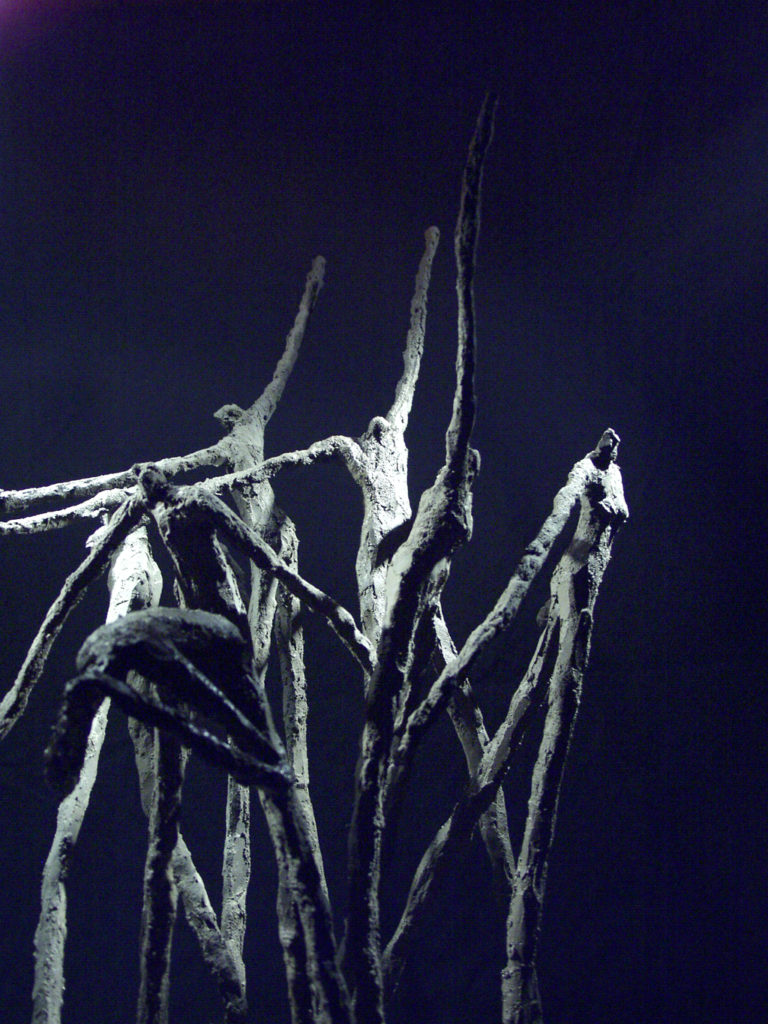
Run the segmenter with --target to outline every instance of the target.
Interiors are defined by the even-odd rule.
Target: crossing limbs
[[[251,880],[251,793],[255,790],[277,863],[276,910],[292,1024],[383,1024],[424,910],[451,854],[479,827],[497,889],[509,908],[500,1001],[503,1024],[536,1024],[542,1020],[536,965],[547,866],[561,782],[590,647],[595,600],[618,528],[628,516],[617,462],[618,436],[611,428],[573,468],[498,599],[462,644],[453,638],[441,606],[455,552],[473,537],[472,489],[481,461],[471,442],[475,418],[477,337],[474,290],[483,172],[493,133],[496,99],[488,95],[481,109],[465,166],[454,243],[457,289],[455,386],[442,463],[412,512],[408,488],[407,429],[425,349],[427,294],[440,233],[429,227],[416,276],[400,377],[389,408],[373,416],[362,436],[334,435],[291,452],[265,458],[265,433],[295,365],[325,273],[322,257],[312,263],[295,319],[270,382],[246,410],[230,402],[215,413],[225,435],[207,448],[95,477],[0,494],[6,536],[60,529],[84,520],[96,524],[84,561],[66,578],[0,708],[0,739],[22,716],[70,613],[93,582],[107,571],[111,598],[105,622],[83,642],[45,754],[48,780],[60,796],[59,823],[44,873],[42,910],[36,940],[34,1022],[60,1024],[64,986],[65,878],[94,781],[111,703],[128,715],[148,835],[141,917],[139,1024],[168,1024],[173,937],[179,899],[221,996],[222,1018],[228,1024],[247,1024],[260,995],[249,992],[244,942]],[[308,754],[309,688],[323,686],[323,668],[304,664],[303,611],[324,619],[358,680],[360,732],[348,842],[346,912],[340,941],[314,808]],[[331,460],[344,465],[362,494],[362,519],[355,568],[359,607],[350,611],[301,574],[295,525],[276,499],[273,482],[284,471],[310,471],[314,463]],[[450,814],[425,849],[406,894],[382,892],[384,836],[412,779],[412,760],[443,713],[451,719],[468,772]],[[482,679],[472,679],[479,657],[514,621],[557,540],[573,530],[552,573],[538,644],[498,728],[490,734],[481,711]],[[195,755],[228,776],[221,905],[216,909],[179,826],[188,757]],[[526,728],[544,721],[523,836],[515,853],[502,783]],[[392,935],[382,935],[380,910],[383,897],[403,903],[399,922]],[[266,683],[270,670],[280,677],[281,709],[272,708]],[[156,558],[171,568],[164,582]],[[192,471],[200,478],[193,484],[179,482]]]

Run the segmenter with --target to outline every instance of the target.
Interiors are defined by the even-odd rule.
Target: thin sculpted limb
[[[66,879],[96,777],[99,759],[106,732],[109,700],[102,698],[92,710],[89,723],[85,726],[86,740],[82,761],[72,789],[62,798],[58,809],[55,835],[45,864],[41,889],[41,911],[35,935],[35,966],[32,1021],[36,1024],[56,1024],[60,1021],[64,987],[64,958],[67,929]],[[130,532],[113,556],[109,575],[110,599],[107,615],[107,622],[114,621],[127,613],[129,609],[156,604],[160,598],[162,579],[149,547],[146,527],[139,525]]]
[[[462,642],[455,644],[442,610],[455,555],[473,536],[473,488],[481,460],[472,443],[476,414],[477,326],[474,293],[483,172],[494,129],[496,97],[483,101],[465,164],[454,241],[457,305],[455,377],[441,463],[411,511],[406,435],[425,351],[427,296],[440,234],[429,227],[414,282],[401,374],[387,410],[373,416],[360,437],[336,433],[307,446],[265,457],[265,431],[289,385],[324,278],[323,257],[312,261],[294,319],[267,383],[249,405],[224,404],[216,414],[224,435],[206,448],[124,470],[41,487],[0,491],[0,540],[101,520],[84,561],[64,582],[0,707],[0,739],[17,723],[67,617],[90,584],[111,564],[109,621],[85,638],[45,755],[47,778],[60,799],[58,826],[44,874],[42,911],[37,933],[33,1024],[60,1024],[63,988],[64,878],[93,785],[110,703],[128,716],[148,833],[142,902],[138,1024],[168,1024],[172,937],[179,896],[221,998],[224,1024],[246,1024],[266,1011],[252,991],[245,939],[252,879],[252,828],[265,827],[275,855],[277,924],[292,1024],[387,1024],[387,999],[401,977],[422,915],[449,861],[479,826],[496,885],[507,907],[505,962],[501,971],[502,1024],[543,1024],[536,969],[544,891],[562,779],[589,652],[595,599],[617,530],[628,515],[616,458],[619,437],[609,428],[588,456],[578,461],[495,603]],[[320,614],[349,654],[358,684],[358,744],[351,806],[345,818],[347,895],[343,941],[338,945],[331,897],[338,872],[327,872],[310,787],[309,702],[335,683],[334,675],[305,664],[304,630],[309,613]],[[297,531],[283,508],[279,476],[332,460],[345,466],[363,497],[354,568],[358,609],[349,610],[299,573]],[[450,812],[422,853],[406,894],[385,889],[403,875],[383,870],[382,858],[398,851],[385,841],[406,787],[414,784],[414,767],[443,712],[450,717],[466,761],[466,778],[449,800]],[[491,730],[483,713],[482,656],[511,625],[566,528],[575,532],[552,571],[549,599],[537,619],[540,633],[527,669],[509,694],[503,720]],[[182,788],[189,756],[227,774],[220,905],[215,906],[179,828]],[[532,724],[544,721],[523,834],[513,847],[502,781]],[[172,575],[174,607],[161,606],[159,571],[148,551],[151,529]],[[392,935],[383,936],[381,907],[394,899],[403,909]],[[272,709],[280,693],[283,714]]]
[[[144,505],[140,498],[134,497],[121,506],[106,526],[93,536],[89,553],[77,569],[67,577],[59,594],[47,613],[33,641],[11,688],[0,703],[0,739],[4,738],[24,712],[32,690],[41,676],[49,653],[67,618],[82,598],[88,586],[107,569],[111,555],[143,515]]]

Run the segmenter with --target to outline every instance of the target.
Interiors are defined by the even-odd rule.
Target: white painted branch
[[[148,824],[149,839],[144,872],[140,951],[140,980],[137,1011],[137,1024],[168,1024],[172,938],[177,912],[178,891],[172,867],[173,856],[179,839],[178,827],[185,762],[185,756],[178,740],[167,732],[155,729],[153,740],[154,784]]]
[[[296,361],[311,311],[322,283],[325,263],[322,257],[317,257],[313,262],[294,324],[288,335],[284,352],[277,365],[271,382],[246,413],[234,406],[226,406],[215,415],[233,432],[212,445],[188,454],[138,464],[126,470],[38,487],[13,490],[0,489],[0,516],[22,512],[42,502],[81,502],[61,511],[0,524],[0,533],[25,533],[62,527],[79,519],[98,514],[97,508],[114,506],[121,491],[124,496],[135,484],[137,473],[144,466],[152,464],[169,477],[211,465],[216,466],[224,464],[241,442],[237,428],[241,418],[245,424],[256,418],[262,431],[275,409]],[[103,492],[118,492],[102,497],[104,504],[100,506],[98,496]],[[97,498],[93,503],[83,500]]]
[[[594,606],[616,533],[628,516],[620,472],[615,462],[619,437],[609,428],[589,457],[593,469],[580,496],[581,510],[573,540],[553,573],[548,622],[556,622],[559,630],[559,652],[549,684],[548,707],[538,756],[533,770],[528,813],[509,906],[507,925],[507,962],[502,974],[502,1024],[524,1024],[541,1019],[532,1003],[531,979],[535,968],[541,924],[548,861],[554,835],[559,797],[567,756],[580,701],[583,674],[588,658]]]
[[[459,215],[454,235],[454,246],[457,270],[458,338],[456,365],[456,386],[452,416],[446,435],[446,466],[451,474],[461,472],[474,423],[475,409],[474,376],[475,372],[476,340],[473,288],[477,243],[480,224],[480,199],[483,169],[486,155],[492,139],[497,97],[489,93],[484,99],[470,146],[463,178]]]
[[[439,240],[439,230],[433,226],[425,231],[425,250],[416,275],[410,313],[410,325],[403,354],[404,370],[396,388],[395,397],[386,418],[401,434],[406,430],[419,373],[421,357],[423,353],[427,307],[427,294],[430,280],[432,264]]]
[[[102,700],[91,724],[83,766],[74,789],[59,804],[55,836],[44,868],[41,895],[41,912],[35,936],[35,972],[33,988],[33,1024],[59,1024],[64,986],[64,949],[67,930],[65,879],[96,777],[99,757],[105,734],[109,704],[109,700]],[[129,534],[113,559],[109,579],[111,593],[107,621],[111,622],[125,614],[130,607],[158,603],[162,586],[159,571],[151,555],[145,527],[138,527]]]
[[[113,516],[106,528],[99,531],[88,555],[76,570],[68,576],[58,596],[48,611],[30,647],[14,682],[0,704],[0,739],[4,738],[25,710],[32,689],[41,676],[49,652],[70,613],[80,601],[86,589],[107,567],[111,553],[123,540],[140,517],[143,510],[143,501],[135,497],[124,504]]]
[[[521,681],[513,693],[504,719],[484,749],[482,757],[474,772],[475,786],[479,797],[485,791],[491,792],[495,791],[507,770],[522,736],[529,714],[539,702],[540,685],[546,676],[544,669],[551,660],[559,639],[559,625],[551,615],[540,635],[528,668]]]
[[[22,512],[40,502],[49,501],[69,502],[86,499],[105,491],[116,489],[130,488],[135,485],[137,471],[143,466],[151,463],[141,463],[123,471],[33,488],[14,490],[0,490],[0,514]],[[225,460],[224,438],[212,446],[181,456],[161,459],[153,464],[170,476],[200,468],[209,465],[222,465]]]
[[[349,465],[359,460],[359,449],[355,442],[345,436],[332,436],[313,444],[307,449],[290,452],[265,460],[255,467],[208,478],[200,482],[197,486],[216,493],[246,489],[257,483],[270,480],[284,468],[304,467],[342,455]],[[103,490],[78,504],[55,510],[21,518],[0,522],[0,535],[26,535],[64,528],[78,522],[99,517],[111,511],[130,498],[134,492],[136,478],[134,474],[131,486]],[[132,475],[153,464],[147,463],[130,470]],[[166,463],[162,460],[155,465],[161,466]]]
[[[553,502],[553,510],[546,519],[534,540],[529,544],[503,592],[488,615],[470,634],[458,654],[441,672],[423,701],[414,711],[407,725],[395,756],[397,762],[406,760],[410,755],[408,748],[418,743],[444,706],[449,695],[460,679],[468,673],[479,656],[498,635],[512,624],[531,585],[541,569],[557,539],[566,525],[571,513],[586,485],[587,480],[595,473],[595,467],[589,455],[574,465],[565,484],[556,495]]]
[[[271,417],[282,395],[297,358],[311,312],[323,283],[325,264],[323,256],[319,256],[314,259],[307,277],[304,291],[293,326],[288,335],[284,351],[276,367],[271,381],[252,405],[250,411],[257,412],[263,430]]]
[[[279,871],[285,873],[285,884],[299,918],[312,1000],[312,1024],[352,1024],[353,1018],[345,980],[338,963],[338,951],[333,929],[331,910],[314,854],[308,842],[310,830],[305,818],[297,786],[293,786],[281,793],[275,793],[273,799],[265,802],[270,835],[278,862]]]
[[[41,894],[42,907],[34,939],[35,969],[32,996],[33,1007],[32,1024],[60,1024],[64,982],[64,949],[67,931],[66,913],[67,897],[64,883],[70,859],[70,852],[76,843],[95,779],[106,726],[109,702],[104,699],[93,721],[84,765],[75,789],[59,804],[55,835],[44,867]]]
[[[356,774],[356,789],[350,833],[348,870],[350,891],[345,951],[354,997],[358,1024],[383,1024],[384,1016],[379,894],[381,846],[384,823],[382,798],[394,726],[393,710],[400,705],[406,680],[404,670],[411,641],[430,605],[425,598],[441,565],[471,534],[471,489],[480,456],[468,445],[474,420],[474,356],[475,342],[472,283],[479,219],[481,172],[491,135],[496,100],[489,98],[483,105],[469,151],[464,177],[460,210],[456,231],[459,313],[454,408],[446,435],[446,459],[433,485],[422,495],[410,534],[393,555],[387,574],[384,591],[385,608],[378,647],[378,660],[366,691],[366,716]]]
[[[41,513],[28,517],[0,522],[0,536],[14,534],[22,535],[49,531],[66,527],[82,520],[99,518],[112,511],[129,498],[132,492],[130,488],[104,490],[76,505],[59,510]]]
[[[490,806],[508,762],[497,766],[498,770],[492,781],[484,768],[491,760],[490,752],[496,736],[487,745],[464,790],[445,822],[441,825],[422,857],[413,876],[406,903],[397,926],[384,952],[383,961],[389,987],[395,987],[405,963],[412,933],[435,882],[446,861],[447,854],[456,846],[466,841],[479,816]],[[542,637],[521,684],[516,690],[511,702],[521,713],[514,718],[519,738],[534,706],[533,701],[545,662],[543,654],[545,643]],[[478,779],[484,779],[486,784],[481,787]]]
[[[453,690],[447,703],[447,709],[465,756],[469,776],[473,777],[481,761],[489,740],[482,714],[469,681],[465,676]],[[492,866],[497,892],[506,899],[514,873],[515,865],[508,829],[506,806],[503,791],[499,790],[494,799],[481,816],[479,827]],[[405,756],[398,759],[397,755],[403,729],[412,711],[408,701],[403,706],[398,717],[383,799],[387,819],[399,808],[404,789],[402,784],[410,767],[415,745],[404,750]],[[455,659],[456,650],[444,619],[438,597],[434,610],[424,628],[425,637],[418,637],[418,645],[424,652],[417,660],[422,661],[426,655],[433,665],[439,658],[439,667]]]
[[[470,777],[477,771],[489,743],[489,738],[481,711],[468,678],[464,677],[459,682],[448,703],[448,712],[464,752],[468,772]],[[492,866],[498,892],[507,892],[514,875],[515,862],[510,839],[505,796],[500,786],[494,799],[480,817],[479,828]],[[456,655],[456,648],[441,615],[435,618],[435,627],[438,649],[445,665]]]
[[[322,886],[307,886],[307,879],[317,868],[307,846],[308,827],[300,807],[281,794],[273,794],[274,800],[265,796],[264,803],[276,811],[266,816],[279,865],[285,862],[290,872],[290,890],[299,908],[305,945],[313,972],[314,1001],[319,1020],[348,1021],[347,1000],[344,985],[334,961],[335,952],[329,907]],[[269,708],[260,683],[271,631],[277,577],[288,586],[289,581],[272,562],[273,552],[258,534],[271,528],[274,518],[274,500],[264,472],[261,486],[253,480],[240,486],[236,497],[244,522],[231,518],[251,532],[255,545],[248,553],[252,560],[252,589],[248,616],[258,684],[269,730],[273,730]],[[272,414],[296,358],[306,322],[322,279],[323,260],[317,260],[312,268],[296,322],[270,386],[245,413],[236,406],[225,406],[217,415],[231,431],[227,441],[228,460],[235,470],[252,472],[262,462],[264,426]],[[185,538],[177,511],[165,508],[158,517],[159,527],[184,578],[194,571],[196,559]],[[193,587],[190,593],[195,603],[218,610],[222,589],[209,587]],[[306,604],[319,599],[324,613],[338,620],[335,601],[330,607],[325,595],[304,588],[301,595]],[[248,845],[247,830],[235,825],[233,815],[228,815],[228,835]],[[341,615],[341,629],[354,638],[354,620]],[[227,871],[235,888],[242,871],[233,870],[226,853]],[[168,498],[155,487],[156,497],[163,501]],[[323,455],[317,447],[310,457]],[[230,590],[233,584],[223,581],[225,590]],[[221,931],[226,937],[224,912]],[[230,809],[234,790],[230,787]],[[210,579],[222,575],[214,571]],[[229,883],[225,879],[225,898]]]
[[[282,584],[278,593],[275,621],[277,645],[283,701],[283,715],[287,754],[297,785],[305,789],[309,786],[309,768],[307,742],[309,706],[307,696],[304,657],[304,639],[301,621],[301,601]],[[287,567],[298,575],[298,539],[293,522],[286,516],[280,525],[280,555]]]
[[[237,972],[238,985],[244,994],[246,990],[245,964],[243,958],[243,949],[247,917],[246,900],[251,868],[250,841],[250,794],[247,786],[240,784],[229,775],[226,810],[224,852],[222,866],[222,892],[221,935]]]
[[[532,777],[531,795],[520,855],[510,898],[507,925],[507,963],[502,973],[502,1024],[541,1024],[541,1010],[536,986],[532,984],[540,927],[548,859],[553,838],[560,787],[579,702],[584,667],[586,663],[592,624],[591,612],[583,609],[575,632],[561,627],[559,650],[549,685],[549,701],[542,739]]]
[[[239,978],[239,973],[222,937],[217,916],[212,906],[204,881],[196,868],[191,853],[180,833],[172,857],[174,880],[182,901],[186,918],[198,941],[203,959],[217,985],[224,1007],[226,1024],[245,1024],[247,1017],[247,1003]],[[129,718],[129,731],[133,742],[140,787],[142,805],[145,815],[149,818],[154,786],[154,731],[135,718]],[[146,684],[135,681],[133,685],[146,694]]]
[[[299,467],[306,467],[318,462],[327,461],[341,455],[347,460],[355,461],[359,455],[356,444],[350,438],[340,435],[333,435],[325,439],[314,443],[306,449],[286,453],[266,459],[255,466],[203,481],[200,486],[218,493],[227,490],[237,491],[246,488],[250,485],[271,479],[284,468]]]
[[[217,983],[225,1011],[225,1024],[246,1024],[248,1013],[245,991],[240,981],[241,973],[223,938],[203,880],[196,869],[190,852],[180,836],[173,854],[174,875],[183,903],[185,915],[198,940],[204,960]]]
[[[314,810],[309,793],[309,767],[307,745],[308,707],[304,661],[304,642],[300,616],[302,603],[282,585],[279,591],[275,622],[277,648],[283,692],[283,718],[288,758],[294,774],[296,799],[306,822],[306,835],[316,864],[321,891],[327,902],[328,894]],[[279,934],[283,952],[292,1024],[313,1024],[313,1007],[308,952],[288,871],[288,859],[282,855],[278,860],[278,881],[277,910]],[[295,572],[298,564],[298,539],[292,522],[286,517],[280,525],[280,555]],[[275,817],[275,809],[268,805],[268,798],[261,796],[265,815]]]
[[[596,449],[576,465],[555,503],[566,523],[571,505],[568,488],[579,482],[573,498],[581,501],[582,510],[572,542],[553,572],[548,619],[525,677],[512,696],[506,718],[486,747],[470,783],[426,851],[416,871],[400,922],[385,952],[384,964],[395,980],[403,964],[406,942],[448,851],[455,843],[465,840],[479,815],[486,809],[496,793],[531,714],[556,641],[559,645],[558,659],[553,670],[553,686],[559,686],[563,678],[580,679],[586,659],[588,634],[579,616],[585,605],[590,613],[607,562],[615,532],[628,515],[621,485],[621,477],[615,462],[619,437],[610,429],[604,433]],[[536,991],[534,968],[535,946],[526,945],[526,972],[520,973],[508,968],[503,984],[509,988],[513,975],[521,981],[518,991],[528,998]],[[446,699],[445,679],[454,685],[461,677],[460,667],[474,660],[462,657],[477,629],[457,657],[441,674],[431,692]],[[522,851],[516,869],[515,883],[526,869]],[[397,756],[413,756],[407,748],[408,730]],[[426,718],[417,718],[418,708],[410,722],[423,729]],[[545,857],[548,851],[531,844],[530,849]],[[549,764],[551,754],[542,754],[542,764]],[[506,620],[502,615],[495,616],[497,625]],[[577,643],[574,638],[586,635],[586,640]],[[536,545],[537,559],[541,554],[541,545]],[[587,575],[584,583],[578,582],[585,571]],[[434,700],[427,706],[433,710],[437,705]],[[544,802],[551,809],[552,800]]]
[[[351,614],[331,597],[306,581],[281,560],[278,555],[222,501],[194,484],[191,488],[179,488],[176,493],[181,506],[201,512],[208,516],[212,526],[219,530],[231,543],[245,554],[261,569],[267,572],[282,584],[308,607],[322,615],[342,642],[366,671],[370,672],[372,654],[370,642],[359,631]]]
[[[259,535],[273,522],[274,499],[267,480],[280,468],[291,463],[300,464],[331,456],[333,445],[315,445],[312,451],[273,461],[265,467],[263,460],[264,430],[282,394],[297,357],[309,316],[322,282],[324,261],[318,257],[314,262],[307,280],[299,310],[271,382],[246,412],[231,404],[218,411],[217,416],[230,431],[226,441],[227,459],[236,472],[224,481],[217,481],[217,489],[237,483],[236,498],[245,522],[235,517],[221,501],[217,512],[233,525],[247,531],[251,549],[245,551],[251,559],[251,596],[247,618],[253,646],[255,679],[269,732],[274,730],[262,679],[266,666],[275,608],[277,557]],[[246,921],[246,898],[250,872],[250,793],[230,776],[228,783],[226,826],[223,865],[222,939],[236,968],[239,990],[245,992],[245,970],[242,953]],[[275,817],[266,813],[280,867],[286,858]],[[217,600],[212,590],[207,596],[201,591],[190,595],[195,603],[202,602],[202,607],[213,607],[208,600]],[[270,795],[262,794],[262,802],[269,808],[272,802]],[[235,583],[223,581],[225,590],[235,591]],[[174,546],[169,530],[163,533]],[[234,595],[227,603],[233,605]]]

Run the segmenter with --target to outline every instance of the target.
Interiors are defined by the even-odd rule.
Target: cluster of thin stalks
[[[110,598],[106,621],[82,646],[45,755],[48,779],[60,796],[55,836],[43,872],[41,913],[35,939],[34,1024],[60,1024],[63,1000],[67,873],[94,782],[111,703],[127,713],[149,837],[144,877],[137,1021],[143,1024],[167,1023],[173,930],[179,899],[221,996],[222,1018],[228,1024],[250,1021],[243,948],[250,877],[250,799],[257,793],[278,865],[277,917],[293,1024],[383,1024],[388,1000],[407,961],[415,928],[450,856],[478,826],[495,880],[507,904],[506,961],[500,968],[503,1024],[534,1024],[543,1018],[535,968],[546,874],[563,771],[589,652],[594,603],[617,529],[627,517],[613,429],[606,430],[595,448],[576,463],[494,605],[459,647],[453,640],[441,606],[452,558],[472,534],[472,489],[480,457],[470,444],[475,416],[475,320],[473,290],[482,172],[493,129],[495,97],[483,103],[465,167],[455,241],[458,307],[455,391],[442,464],[412,513],[408,492],[406,432],[424,348],[428,284],[440,235],[430,227],[417,273],[400,377],[388,412],[374,416],[362,437],[334,435],[300,450],[264,458],[264,433],[290,376],[323,280],[323,258],[313,261],[292,329],[271,381],[248,409],[228,404],[216,413],[225,435],[206,449],[109,474],[32,489],[0,492],[1,534],[28,534],[93,520],[86,557],[65,580],[0,707],[0,738],[19,720],[66,620],[91,584],[107,572]],[[323,618],[345,649],[361,682],[361,729],[349,839],[347,912],[338,940],[311,795],[307,747],[308,704],[301,615],[306,607]],[[299,574],[295,525],[276,503],[271,481],[283,470],[331,460],[345,465],[363,495],[363,518],[356,567],[359,608],[353,613]],[[465,755],[467,775],[448,816],[423,852],[392,935],[382,935],[381,843],[409,779],[415,755],[442,714],[448,714]],[[570,527],[574,533],[552,570],[549,599],[539,615],[540,635],[526,672],[510,692],[506,714],[493,735],[487,730],[470,676],[481,654],[511,624],[560,535]],[[228,780],[221,906],[216,910],[178,825],[186,765],[194,754],[225,772]],[[522,840],[513,852],[502,781],[538,708],[544,721]],[[277,651],[283,701],[280,717],[274,714],[264,686],[271,648]],[[152,550],[159,544],[168,555],[175,604],[162,605],[163,580]],[[176,482],[192,469],[205,477],[195,485]],[[235,570],[236,558],[250,563],[250,579]]]

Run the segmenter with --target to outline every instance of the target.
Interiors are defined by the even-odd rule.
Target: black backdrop
[[[334,431],[357,435],[387,404],[396,379],[423,230],[434,222],[443,236],[432,284],[426,351],[410,432],[413,499],[437,468],[451,400],[455,322],[451,242],[464,155],[483,93],[489,85],[501,94],[496,133],[488,164],[476,292],[479,338],[477,445],[482,455],[473,546],[456,559],[446,614],[460,640],[495,597],[572,464],[610,424],[618,430],[631,522],[620,537],[599,602],[592,659],[565,784],[550,874],[541,957],[543,1000],[551,1024],[764,1023],[767,1011],[765,858],[764,535],[767,178],[766,14],[748,3],[675,3],[406,5],[350,10],[327,3],[264,3],[38,4],[0,11],[1,486],[17,487],[82,476],[200,447],[219,436],[210,414],[228,400],[247,405],[271,376],[313,255],[328,258],[326,280],[299,363],[268,433],[269,453],[302,446]],[[72,871],[66,1022],[130,1021],[137,977],[138,904],[145,837],[124,723],[116,713]],[[53,829],[55,805],[42,780],[42,748],[77,645],[104,612],[103,589],[79,610],[23,720],[0,749],[0,1003],[6,1024],[27,1020],[39,876]],[[497,1019],[504,920],[492,902],[481,847],[459,862],[425,922],[394,1020],[461,1022]],[[331,883],[343,907],[343,852],[360,704],[358,680],[319,624],[310,620],[313,785]],[[304,574],[351,604],[359,497],[341,470],[319,468],[278,480],[278,497],[298,523]],[[1,541],[3,688],[8,686],[61,579],[80,559],[85,531]],[[418,787],[391,844],[386,886],[396,892],[455,795],[463,770],[453,737],[443,730],[418,766]],[[271,854],[257,822],[255,861],[266,880],[254,890],[247,943],[255,1021],[287,1019],[274,924]],[[222,779],[193,769],[183,826],[214,893],[218,884]],[[173,998],[173,1022],[208,1022],[216,1000],[182,925]],[[523,662],[532,630],[525,626],[486,659],[476,683],[492,725]],[[509,794],[525,801],[525,772],[511,777]]]

